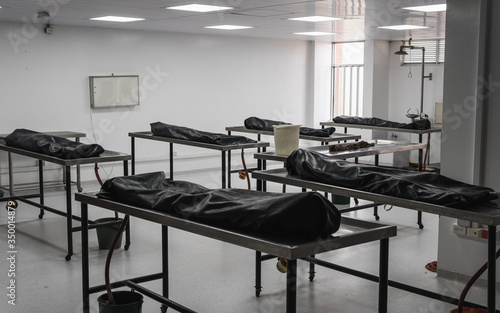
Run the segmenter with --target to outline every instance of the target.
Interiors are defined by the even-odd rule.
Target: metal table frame
[[[75,142],[80,142],[80,138],[86,137],[86,134],[84,133],[69,131],[52,131],[48,132],[43,132],[43,134],[64,138],[75,138]],[[80,166],[77,164],[76,171],[77,169],[76,178],[77,178],[76,183],[79,192],[83,190],[81,186],[80,170]],[[12,166],[11,158],[9,153],[8,159],[9,173]],[[0,134],[0,139],[3,139],[10,134]],[[63,184],[66,184],[65,180],[66,178],[64,171],[63,172]],[[13,193],[12,187],[13,185],[9,183],[10,188],[9,193]],[[13,179],[12,175],[9,175],[9,181],[12,181]],[[6,190],[4,186],[0,186],[0,189]],[[3,194],[0,190],[0,197],[3,197]]]
[[[133,176],[135,173],[135,138],[138,138],[156,141],[169,142],[169,147],[170,179],[173,179],[173,143],[178,144],[214,150],[221,151],[221,158],[222,188],[226,188],[226,176],[229,189],[231,186],[231,164],[229,151],[234,150],[240,150],[252,148],[256,148],[265,150],[270,144],[266,142],[249,143],[234,145],[220,145],[184,140],[152,135],[152,132],[146,131],[141,132],[133,132],[129,133],[131,140],[132,168],[131,166]],[[226,168],[226,152],[228,153],[227,164],[227,171]]]
[[[320,122],[320,125],[324,128],[325,126],[330,127],[344,127],[344,130],[347,134],[347,128],[354,128],[371,130],[397,132],[409,133],[414,134],[418,134],[419,138],[419,143],[423,143],[423,135],[426,134],[430,135],[432,133],[439,133],[442,131],[441,127],[432,127],[426,130],[408,129],[398,128],[394,128],[375,126],[366,125],[350,124],[336,123],[332,121],[325,122]],[[419,164],[419,170],[422,170],[423,160],[423,150],[419,150],[418,162]]]
[[[375,165],[379,166],[379,155],[384,154],[415,150],[424,150],[427,144],[405,142],[401,141],[396,141],[376,139],[377,140],[368,140],[367,143],[374,143],[375,146],[368,147],[355,150],[339,151],[330,152],[328,146],[318,146],[305,148],[305,150],[314,151],[322,154],[329,158],[336,159],[341,159],[356,158],[367,156],[375,156]],[[277,155],[273,152],[267,152],[254,154],[255,159],[261,159],[264,161],[263,166],[264,170],[266,165],[265,161],[270,160],[275,161],[286,162],[287,156],[283,156]]]
[[[286,286],[286,313],[296,313],[297,259],[304,258],[312,255],[378,240],[380,241],[380,253],[379,276],[376,280],[379,284],[379,313],[387,313],[387,293],[389,238],[395,236],[397,231],[395,226],[389,226],[348,218],[343,218],[340,230],[328,239],[321,239],[306,243],[282,242],[275,239],[235,232],[194,222],[158,212],[98,198],[93,194],[77,193],[74,198],[81,203],[82,228],[82,273],[83,295],[83,313],[90,312],[89,294],[106,290],[104,285],[90,287],[89,276],[88,226],[88,205],[115,211],[159,224],[162,228],[162,270],[157,273],[111,283],[112,288],[127,286],[163,304],[163,313],[169,307],[180,312],[195,312],[169,299],[168,250],[168,227],[173,227],[178,229],[242,247],[267,253],[287,259],[288,263]],[[162,291],[161,295],[139,285],[139,283],[162,279]]]
[[[82,227],[73,227],[72,220],[80,221],[80,217],[76,216],[72,214],[71,179],[71,166],[77,166],[85,164],[93,164],[119,161],[123,161],[124,175],[128,175],[128,162],[132,157],[127,154],[106,150],[100,156],[96,157],[73,159],[63,159],[55,157],[8,146],[4,142],[0,144],[0,151],[5,151],[9,153],[9,163],[12,153],[20,155],[38,160],[39,178],[39,193],[19,196],[12,192],[8,197],[0,198],[0,201],[13,200],[18,200],[28,204],[39,208],[40,212],[38,217],[42,220],[45,210],[55,214],[66,217],[67,241],[67,254],[65,258],[68,262],[73,254],[73,243],[72,232],[80,231]],[[66,212],[44,205],[43,161],[49,162],[63,166],[65,171],[66,210]],[[39,197],[41,203],[37,203],[27,198]],[[127,240],[126,247],[128,247],[130,240],[130,235],[128,227],[127,230]],[[10,190],[14,190],[12,179],[10,182]],[[12,172],[12,168],[9,168],[9,177],[13,176]],[[103,224],[98,227],[110,224],[110,223]]]
[[[299,135],[299,139],[320,142],[322,145],[333,142],[337,142],[351,140],[357,140],[361,139],[361,135],[346,134],[338,133],[334,133],[328,137],[310,136],[303,135]],[[261,136],[264,135],[270,136],[274,136],[274,132],[270,131],[249,129],[244,126],[233,126],[229,127],[226,127],[226,130],[230,136],[232,132],[236,132],[253,134],[257,134],[257,141],[261,142]],[[257,168],[247,169],[250,171],[257,170],[261,169],[263,165],[262,166],[261,162],[259,158]],[[265,189],[265,181],[263,186],[261,186],[261,182],[259,180],[257,183],[257,190]],[[229,168],[230,166],[231,152],[229,152]],[[257,152],[261,154],[260,147]],[[237,170],[233,172],[238,172]]]
[[[346,188],[336,186],[302,179],[288,174],[285,169],[272,169],[274,170],[258,171],[253,173],[253,178],[282,184],[286,184],[304,188],[353,197],[366,200],[428,213],[443,216],[467,220],[484,225],[488,225],[488,230],[489,234],[496,234],[496,226],[500,225],[500,199],[481,205],[475,205],[464,210],[393,197]],[[489,236],[487,243],[488,264],[487,281],[487,305],[488,313],[495,313],[496,274],[496,236]],[[454,304],[458,304],[458,300],[450,297],[389,280],[389,286],[393,287],[438,300]],[[483,307],[473,303],[466,303],[465,306],[474,307]]]

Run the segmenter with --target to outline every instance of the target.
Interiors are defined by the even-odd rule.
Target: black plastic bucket
[[[120,222],[115,224],[99,227],[96,228],[97,236],[98,240],[99,248],[109,250],[114,239],[120,227],[120,223],[124,220],[122,219],[115,220],[117,219],[110,217],[112,218],[104,218],[98,219],[94,221],[96,224],[115,221],[119,221]],[[121,248],[122,238],[122,234],[121,234],[117,243],[115,249]]]
[[[99,306],[99,313],[141,313],[142,311],[143,296],[139,293],[131,291],[117,291],[112,293],[116,304],[112,304],[108,301],[108,297],[107,293],[100,295],[97,299]]]
[[[343,205],[350,204],[350,200],[351,198],[347,196],[338,195],[332,194],[332,201],[334,204]]]

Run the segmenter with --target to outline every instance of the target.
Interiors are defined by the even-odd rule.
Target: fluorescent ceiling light
[[[329,17],[325,16],[306,16],[308,17],[289,18],[289,20],[305,21],[312,22],[333,21],[338,20],[342,20],[342,18]]]
[[[399,30],[406,30],[417,29],[421,29],[430,28],[425,26],[407,25],[394,25],[392,26],[383,26],[377,27],[382,29]]]
[[[246,29],[252,28],[254,27],[249,26],[230,25],[216,25],[214,26],[207,26],[203,28],[217,29],[230,30]]]
[[[433,12],[446,11],[447,6],[445,5],[447,4],[436,4],[432,5],[428,5],[409,7],[403,7],[402,9],[417,11],[428,12]]]
[[[200,12],[204,13],[209,12],[219,11],[233,9],[232,7],[218,6],[211,5],[197,4],[190,4],[186,5],[183,5],[170,7],[166,7],[166,9],[179,10],[187,11]]]
[[[106,21],[115,22],[129,22],[145,20],[144,18],[123,17],[118,16],[104,16],[102,17],[90,18],[90,20]]]
[[[299,33],[295,33],[293,34],[300,35],[317,36],[328,35],[332,35],[335,33],[323,32],[297,32]]]

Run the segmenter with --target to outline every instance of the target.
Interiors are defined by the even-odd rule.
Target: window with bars
[[[332,89],[332,117],[341,115],[358,116],[363,116],[363,88],[364,66],[364,42],[352,42],[348,43],[333,43]]]
[[[437,40],[415,40],[411,42],[411,45],[417,47],[425,47],[425,64],[437,64],[444,63],[445,51],[445,39],[439,39]],[[402,65],[407,64],[422,64],[422,50],[418,49],[406,49],[405,51],[409,54],[402,57]]]

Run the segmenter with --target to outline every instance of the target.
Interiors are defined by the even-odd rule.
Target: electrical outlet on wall
[[[454,224],[453,227],[453,233],[460,235],[467,236],[467,227],[456,224]]]
[[[472,228],[472,227],[467,229],[467,235],[468,237],[477,238],[482,238],[482,229],[480,228]]]

